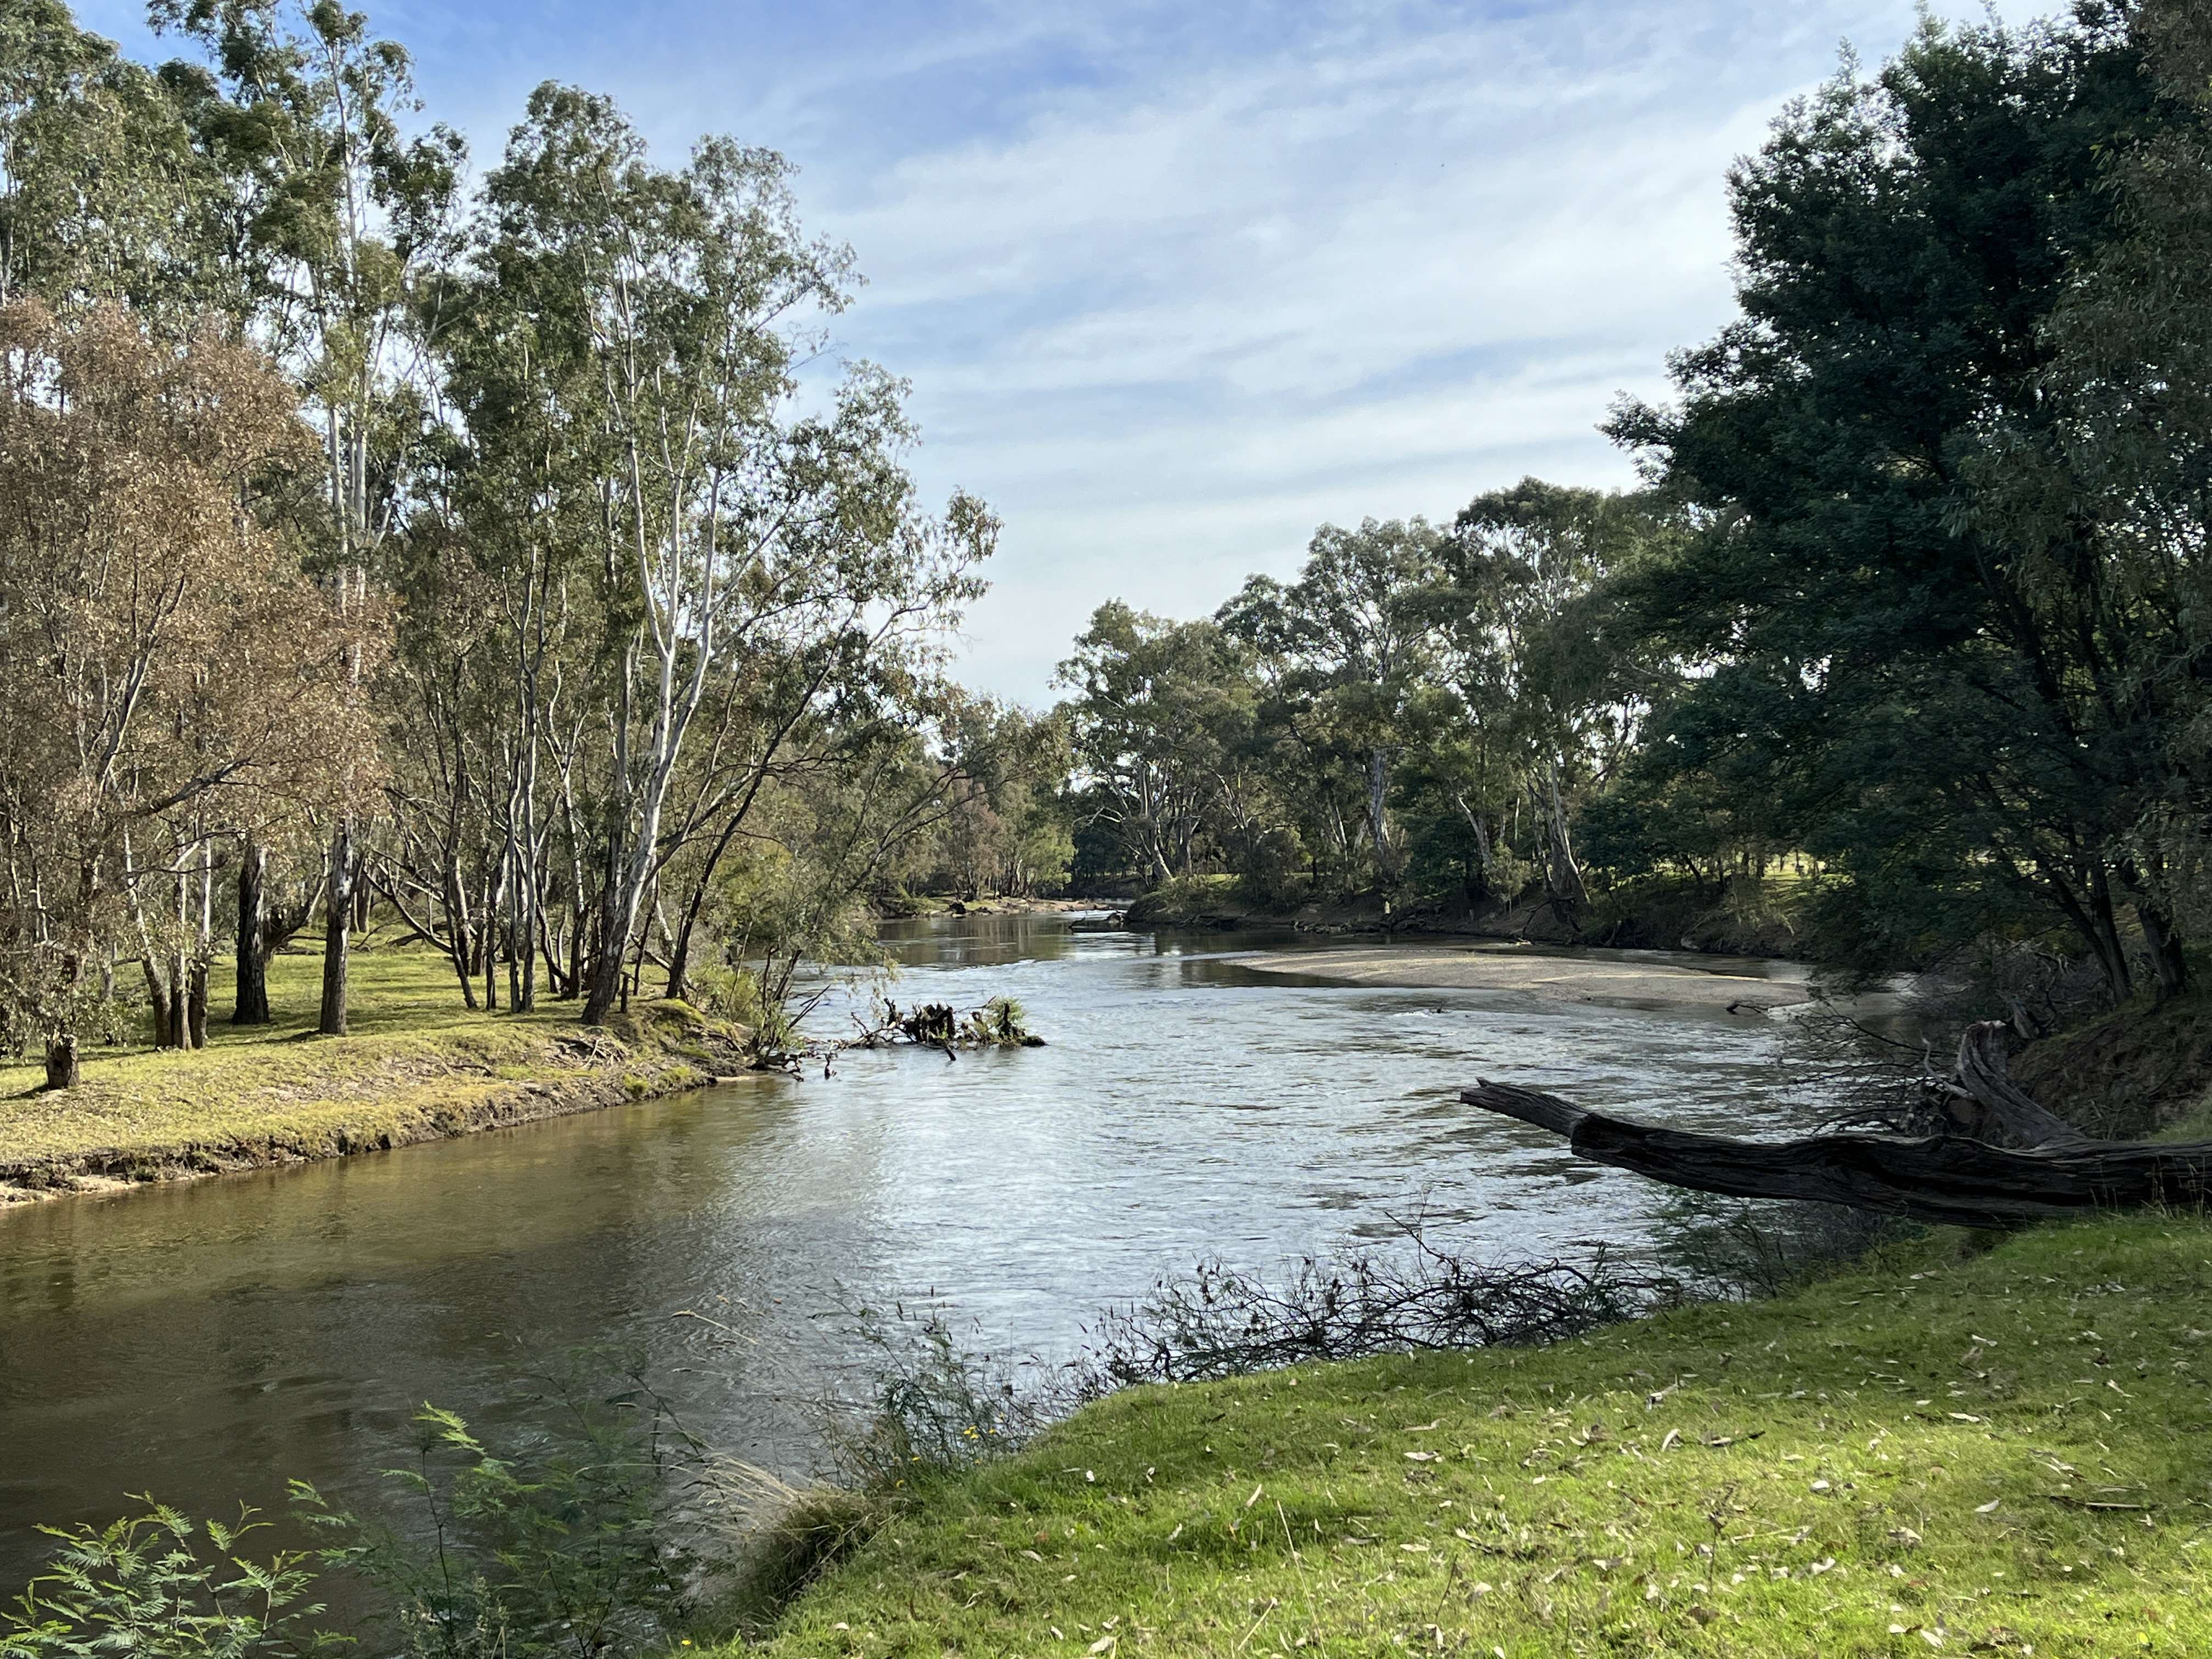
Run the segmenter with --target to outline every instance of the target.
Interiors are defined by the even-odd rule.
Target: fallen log
[[[1556,1097],[1497,1082],[1480,1081],[1460,1096],[1463,1103],[1563,1135],[1577,1156],[1680,1188],[1735,1196],[1823,1201],[1937,1224],[1990,1225],[2149,1205],[2196,1208],[2212,1188],[2212,1143],[2128,1143],[2088,1139],[2012,1091],[2066,1133],[2020,1149],[1954,1134],[1917,1139],[1869,1134],[1830,1134],[1784,1141],[1760,1142],[1650,1127],[1586,1110]],[[2043,1130],[2039,1118],[2020,1112],[2018,1102],[1996,1094],[2000,1104],[1989,1109],[2000,1122],[2009,1114],[2022,1131]]]

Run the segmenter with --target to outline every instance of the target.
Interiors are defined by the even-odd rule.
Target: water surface
[[[1685,1126],[1739,1129],[1796,1113],[1784,1024],[1763,1019],[1670,1017],[1486,994],[1336,987],[1254,973],[1235,954],[1312,940],[1073,932],[1058,918],[949,918],[895,927],[901,1001],[1020,999],[1048,1048],[960,1057],[906,1049],[845,1054],[829,1079],[757,1078],[673,1099],[344,1160],[0,1211],[0,1588],[21,1582],[44,1550],[33,1523],[112,1517],[140,1490],[200,1514],[280,1502],[290,1475],[359,1502],[406,1445],[409,1413],[427,1398],[490,1424],[514,1413],[526,1372],[574,1345],[614,1340],[648,1352],[698,1428],[739,1455],[796,1471],[811,1455],[802,1400],[856,1352],[839,1309],[858,1297],[942,1297],[981,1344],[1051,1356],[1072,1351],[1086,1314],[1206,1255],[1261,1267],[1352,1237],[1384,1236],[1415,1212],[1460,1244],[1507,1257],[1638,1247],[1651,1237],[1654,1191],[1632,1177],[1576,1163],[1552,1137],[1458,1106],[1456,1091],[1492,1074]]]

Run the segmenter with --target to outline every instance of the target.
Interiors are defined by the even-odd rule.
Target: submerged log
[[[2045,1118],[2065,1132],[2023,1148],[2007,1148],[1960,1134],[1917,1139],[1873,1134],[1828,1134],[1785,1141],[1761,1142],[1645,1126],[1580,1109],[1555,1096],[1484,1080],[1461,1095],[1463,1103],[1540,1127],[1565,1138],[1577,1156],[1681,1188],[1729,1195],[1826,1202],[1939,1224],[1989,1225],[2148,1205],[2198,1206],[2212,1188],[2212,1143],[2165,1144],[2099,1141],[2082,1137],[2014,1088],[2016,1101],[1991,1090],[2002,1104],[1984,1103],[1997,1121],[2038,1133]],[[2041,1118],[2021,1110],[2022,1100]]]

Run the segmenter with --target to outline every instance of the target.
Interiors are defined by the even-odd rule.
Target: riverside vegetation
[[[321,1556],[256,1559],[216,1533],[195,1551],[161,1546],[189,1523],[169,1513],[73,1535],[0,1648],[30,1659],[123,1627],[149,1652],[283,1650],[315,1626],[314,1568],[366,1575],[396,1616],[392,1646],[417,1653],[638,1653],[703,1646],[784,1653],[1299,1650],[1893,1654],[1902,1651],[2195,1653],[2205,1643],[2212,1466],[2194,1452],[2212,1413],[2202,1291],[2212,1239],[2201,1218],[2153,1215],[2040,1228],[1998,1241],[1949,1231],[1895,1240],[1767,1298],[1682,1304],[1540,1346],[1425,1347],[1332,1364],[1284,1357],[1255,1375],[1121,1387],[1040,1433],[1030,1408],[933,1324],[832,1426],[852,1487],[793,1494],[689,1445],[638,1382],[563,1384],[576,1425],[523,1449],[490,1449],[447,1413],[424,1413],[419,1458],[396,1471],[404,1503],[441,1516],[440,1558],[390,1529],[301,1501],[337,1537]],[[1110,1323],[1078,1391],[1152,1351],[1164,1328],[1137,1310]],[[738,1541],[726,1526],[767,1499],[772,1521]]]
[[[2086,0],[2038,25],[1923,23],[1899,55],[1795,102],[1729,177],[1741,317],[1674,362],[1674,404],[1617,407],[1607,428],[1645,467],[1632,493],[1531,481],[1478,495],[1449,526],[1403,519],[1320,528],[1293,580],[1256,576],[1207,619],[1102,605],[1061,668],[1062,707],[1042,715],[971,695],[944,667],[999,528],[981,501],[917,501],[902,386],[865,364],[809,398],[804,374],[855,291],[851,252],[804,235],[783,158],[720,138],[665,166],[607,99],[548,83],[472,189],[458,136],[420,117],[404,51],[337,5],[156,0],[174,63],[137,64],[48,0],[9,0],[0,26],[0,696],[12,722],[0,767],[0,1036],[21,1061],[0,1126],[0,1174],[27,1191],[380,1145],[696,1080],[726,1043],[787,1048],[801,965],[866,958],[871,901],[1120,884],[1320,919],[1469,918],[1567,940],[1657,943],[1677,925],[1786,945],[1848,981],[1917,969],[2027,1042],[2016,1071],[2069,1115],[2139,1133],[2203,1096],[2200,947],[2212,914],[2204,547],[2212,505],[2212,15],[2187,0]],[[568,1393],[570,1427],[503,1451],[434,1408],[401,1479],[441,1548],[300,1498],[328,1547],[311,1561],[166,1511],[68,1537],[0,1651],[263,1654],[313,1644],[313,1568],[346,1569],[376,1586],[394,1652],[592,1656],[714,1644],[786,1651],[2159,1652],[2205,1648],[2207,1231],[2197,1215],[2141,1213],[2008,1233],[1903,1237],[1766,1298],[1688,1304],[1640,1274],[1561,1285],[1532,1266],[1395,1284],[1453,1319],[1379,1318],[1355,1341],[1328,1273],[1276,1293],[1225,1269],[1121,1317],[1070,1418],[1044,1428],[937,1331],[845,1419],[851,1490],[796,1497],[741,1555],[713,1533],[750,1500],[635,1382]],[[1241,1350],[1213,1320],[1218,1295],[1261,1340]]]

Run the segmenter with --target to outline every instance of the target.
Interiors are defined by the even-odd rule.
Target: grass
[[[548,1112],[583,1088],[598,1098],[637,1095],[698,1080],[704,1073],[656,1041],[640,1042],[646,1022],[629,1025],[629,1044],[586,1036],[574,1023],[575,1004],[557,1004],[521,1015],[467,1011],[449,966],[425,951],[358,949],[350,964],[349,1036],[316,1036],[320,954],[283,954],[270,967],[275,1024],[246,1029],[211,1018],[208,1048],[191,1053],[135,1046],[88,1049],[78,1089],[42,1093],[43,1071],[35,1064],[0,1066],[0,1187],[49,1188],[324,1156],[425,1139]]]
[[[2199,1218],[2131,1218],[2029,1231],[1977,1254],[1955,1234],[1904,1247],[1846,1275],[1764,1304],[1693,1306],[1547,1349],[1394,1358],[1117,1395],[1084,1411],[1017,1458],[921,1486],[866,1543],[791,1606],[767,1648],[771,1655],[1404,1653],[1895,1656],[1927,1653],[2199,1654],[2212,1650],[2212,1231]]]

